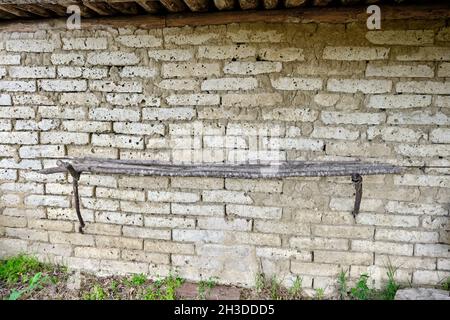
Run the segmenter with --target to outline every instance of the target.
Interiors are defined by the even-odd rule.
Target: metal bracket
[[[74,200],[76,213],[80,224],[78,229],[79,233],[83,233],[83,229],[85,226],[85,224],[82,217],[80,207],[80,202],[78,188],[78,182],[80,178],[81,173],[76,171],[70,163],[60,161],[59,160],[58,165],[64,167],[69,173],[72,176],[73,180],[72,185],[73,183]]]
[[[359,213],[361,200],[362,198],[362,183],[363,179],[361,175],[356,173],[352,174],[351,178],[355,188],[355,199],[354,208],[352,213],[354,218],[356,218],[356,215]]]

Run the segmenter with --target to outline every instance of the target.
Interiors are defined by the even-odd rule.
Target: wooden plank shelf
[[[210,177],[256,179],[279,179],[292,177],[350,176],[355,187],[355,203],[353,211],[354,216],[358,215],[362,194],[362,175],[397,174],[401,172],[401,168],[389,164],[354,161],[289,161],[254,164],[245,163],[235,164],[218,164],[214,163],[208,164],[176,164],[172,163],[140,160],[124,160],[89,158],[75,158],[57,161],[57,167],[40,170],[41,174],[49,174],[67,172],[73,177],[73,183],[75,203],[75,207],[80,224],[80,233],[85,225],[81,215],[78,191],[78,181],[82,173],[103,174],[115,174],[145,176],[188,177]]]

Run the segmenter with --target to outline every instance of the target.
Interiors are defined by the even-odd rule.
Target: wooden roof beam
[[[136,3],[140,6],[147,12],[152,13],[156,13],[162,10],[162,8],[158,1],[154,1],[137,0]]]
[[[241,8],[241,9],[245,10],[256,9],[258,6],[258,0],[239,0],[239,4]]]
[[[278,0],[263,0],[263,5],[265,9],[274,9],[276,8],[278,4]]]
[[[222,10],[232,10],[235,6],[235,0],[214,0],[214,3],[217,9]]]
[[[122,14],[131,15],[136,15],[139,13],[139,9],[140,7],[134,2],[109,2],[108,5],[116,10]]]
[[[209,6],[208,1],[209,0],[184,0],[184,1],[191,11],[198,12],[207,11]]]
[[[186,10],[187,8],[185,4],[182,0],[160,0],[161,4],[169,11],[172,12],[181,12]]]
[[[331,0],[314,0],[313,3],[314,6],[326,6],[333,1]]]
[[[0,5],[0,10],[17,17],[24,18],[31,18],[32,16],[31,14],[12,5]]]
[[[89,9],[93,11],[99,15],[106,16],[112,15],[117,13],[117,11],[109,6],[105,3],[101,2],[96,2],[94,3],[90,1],[86,0],[82,0],[83,5]]]
[[[20,5],[21,10],[24,10],[38,16],[42,17],[47,18],[51,16],[51,13],[49,12],[44,8],[38,5]]]
[[[284,1],[284,5],[286,8],[290,8],[297,7],[305,5],[307,0],[286,0]]]

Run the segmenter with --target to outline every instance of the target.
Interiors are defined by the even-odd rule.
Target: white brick
[[[396,59],[402,61],[450,61],[450,49],[446,47],[421,47],[414,49],[414,51],[404,54],[397,55]]]
[[[316,138],[330,139],[347,140],[356,140],[359,136],[359,131],[355,130],[352,130],[340,127],[314,127],[314,129],[312,133],[311,132],[311,137]]]
[[[269,73],[275,73],[280,72],[282,68],[282,64],[278,62],[267,62],[261,61],[263,62],[233,62],[225,64],[224,68],[223,70],[225,74],[242,75],[255,75]]]
[[[450,276],[450,272],[438,271],[418,270],[413,272],[413,284],[416,285],[426,285],[442,283],[443,279],[448,279]]]
[[[60,96],[60,100],[59,98],[60,103],[67,105],[86,106],[95,106],[99,104],[99,100],[98,99],[94,94],[90,93],[80,92],[81,93],[76,92],[78,93],[62,93]]]
[[[441,143],[450,144],[450,129],[444,128],[437,128],[439,129],[434,129],[431,131],[430,132],[430,141],[432,141],[434,143]]]
[[[372,251],[376,253],[380,253],[396,255],[412,256],[413,252],[413,245],[411,244],[392,243],[388,242],[375,241],[375,242],[363,240],[352,240],[351,245],[353,250],[355,251],[368,252]]]
[[[435,187],[450,188],[450,177],[444,176],[422,175],[405,174],[398,177],[394,177],[394,184],[397,185],[416,186]]]
[[[396,85],[396,91],[400,93],[413,93],[434,94],[450,94],[450,81],[446,82],[428,81],[405,81],[403,82],[398,82]]]
[[[12,129],[12,124],[11,120],[8,120],[0,119],[0,131],[11,131]]]
[[[367,130],[367,139],[370,140],[377,139],[375,138],[380,137],[383,141],[398,142],[418,142],[422,138],[427,139],[427,134],[422,131],[408,128],[394,127],[369,127]]]
[[[55,69],[54,67],[22,67],[16,66],[18,67],[10,67],[9,69],[9,73],[10,77],[17,78],[55,78],[56,74]]]
[[[223,106],[244,107],[255,107],[274,106],[278,105],[282,103],[282,96],[278,93],[269,93],[247,94],[238,93],[236,94],[226,94],[222,96],[222,102],[221,102]]]
[[[285,33],[281,32],[281,30],[270,29],[268,30],[260,30],[252,28],[244,28],[236,24],[237,25],[232,25],[227,28],[227,35],[232,41],[237,43],[254,42],[259,43],[266,42],[275,43],[284,42],[286,37]]]
[[[166,49],[162,50],[152,50],[148,51],[148,54],[149,58],[159,61],[187,61],[192,59],[193,57],[193,53],[191,50],[177,49]]]
[[[316,225],[312,227],[312,232],[314,236],[325,237],[341,238],[350,239],[372,239],[374,234],[374,227],[368,226],[359,226],[361,225],[353,226],[346,226],[332,225],[334,226],[326,225]]]
[[[62,121],[62,126],[65,130],[69,131],[82,132],[92,132],[96,133],[103,132],[107,132],[111,131],[111,126],[109,123],[92,121]]]
[[[364,213],[359,213],[356,220],[359,224],[368,225],[382,226],[395,227],[416,227],[419,225],[419,221],[418,217],[413,216],[393,215],[380,214]]]
[[[229,219],[229,220],[222,218],[197,218],[197,224],[200,229],[215,230],[227,230],[246,231],[250,231],[252,226],[252,221],[244,219]]]
[[[85,59],[84,55],[77,53],[65,53],[61,54],[52,54],[51,56],[51,60],[52,64],[57,65],[66,65],[64,66],[71,65],[84,65],[85,61]]]
[[[274,88],[280,90],[306,90],[304,91],[318,90],[322,89],[322,80],[317,78],[294,78],[283,77],[276,79],[271,79],[271,83]]]
[[[94,80],[89,82],[89,87],[91,91],[110,92],[117,92],[121,93],[126,92],[134,92],[139,93],[143,91],[142,84],[136,81],[119,81],[115,82],[102,80]]]
[[[45,195],[29,195],[25,197],[24,201],[25,205],[30,206],[50,206],[55,207],[68,208],[70,205],[70,201],[69,197],[65,196]]]
[[[227,216],[234,215],[242,217],[252,218],[265,219],[281,219],[282,213],[282,208],[270,207],[247,206],[245,205],[227,205],[226,208]]]
[[[349,124],[360,125],[369,124],[367,125],[374,124],[380,124],[386,121],[386,115],[383,113],[374,113],[352,112],[333,112],[323,111],[321,114],[321,119],[323,123],[328,124]]]
[[[67,132],[58,132],[52,131],[54,132],[42,132],[40,138],[40,142],[44,144],[48,144],[52,143],[57,144],[72,144],[81,145],[89,143],[89,133]]]
[[[145,201],[145,194],[143,191],[133,190],[122,190],[109,188],[105,188],[97,187],[96,190],[96,196],[100,198],[107,198],[124,200],[133,201]]]
[[[289,62],[296,61],[304,61],[305,59],[303,52],[303,49],[299,48],[292,48],[289,47],[285,48],[263,48],[259,50],[259,55],[262,60],[275,61]]]
[[[34,118],[35,116],[35,112],[33,108],[29,107],[0,107],[0,118],[22,119],[27,119]]]
[[[161,228],[195,228],[195,219],[182,218],[174,217],[153,217],[145,216],[144,219],[144,224],[146,227]]]
[[[262,109],[262,116],[263,120],[272,120],[291,121],[312,122],[316,120],[319,114],[319,112],[315,110],[308,108],[299,108],[290,107],[286,108],[278,108]]]
[[[0,65],[19,65],[21,61],[21,57],[18,53],[17,55],[13,54],[1,54],[0,57]]]
[[[198,49],[198,56],[199,58],[227,60],[232,59],[239,59],[251,57],[255,55],[256,51],[254,47],[242,44],[236,44],[238,45],[208,46],[200,46]]]
[[[202,192],[202,200],[205,202],[220,202],[242,204],[253,204],[253,199],[244,192],[235,191],[215,190],[212,191],[206,190]]]
[[[148,194],[148,201],[163,202],[196,202],[200,200],[200,196],[196,193],[183,192],[167,191],[149,191]]]
[[[90,110],[89,114],[89,118],[93,120],[104,121],[139,121],[140,117],[140,113],[138,110],[126,108],[115,108],[111,109],[103,108],[95,108]]]
[[[405,242],[411,242],[416,243],[414,242],[427,243],[434,243],[438,242],[439,235],[437,232],[417,231],[404,230],[382,229],[377,229],[375,235],[375,240],[379,240]]]
[[[170,240],[171,236],[171,231],[169,230],[163,230],[144,228],[134,227],[128,226],[124,226],[123,229],[123,235],[126,237],[142,238],[149,239]]]
[[[142,116],[144,120],[189,120],[195,117],[195,109],[188,107],[178,107],[176,108],[146,108],[142,109]]]
[[[113,105],[128,106],[137,106],[141,104],[144,106],[160,106],[160,98],[154,96],[150,96],[142,94],[115,93],[110,94],[106,94],[106,101]]]
[[[155,123],[132,123],[118,122],[113,123],[113,131],[119,133],[127,134],[146,135],[153,135],[155,134],[160,135],[164,135],[165,129],[163,124]]]
[[[450,63],[441,63],[438,68],[438,77],[450,77]]]
[[[359,252],[333,251],[314,251],[314,262],[325,263],[339,264],[348,265],[372,265],[373,259],[373,253]]]
[[[168,187],[169,183],[169,179],[166,177],[147,176],[143,177],[135,176],[121,176],[118,180],[118,185],[121,189],[122,187],[126,188],[149,189],[164,189]]]
[[[211,94],[179,94],[175,95],[168,96],[166,100],[169,105],[217,105],[220,103],[220,99],[219,95]]]
[[[398,214],[417,215],[439,215],[444,216],[448,214],[448,209],[442,206],[435,204],[427,204],[407,202],[389,201],[386,205],[386,211],[390,213]]]
[[[153,78],[156,76],[157,72],[158,71],[154,68],[150,67],[125,66],[120,72],[120,77],[127,78]]]
[[[413,157],[441,157],[446,158],[450,156],[450,148],[445,145],[400,145],[395,147],[396,153],[404,156]]]
[[[0,169],[0,180],[16,180],[17,178],[17,172],[16,170],[8,169]],[[1,186],[0,184],[1,189],[4,190],[4,184],[2,184]]]
[[[7,81],[4,80],[0,81],[0,91],[9,91],[14,92],[18,91],[25,92],[35,92],[36,90],[36,85],[34,81]]]
[[[429,111],[414,111],[416,112],[402,113],[394,113],[388,116],[387,122],[388,124],[401,125],[409,124],[412,125],[431,125],[435,124],[440,125],[446,125],[450,124],[450,118],[445,114],[441,112],[437,112],[433,113]]]
[[[120,205],[121,211],[137,213],[150,214],[169,214],[170,212],[170,204],[160,203],[137,202],[120,201]]]
[[[78,91],[83,91],[87,90],[87,82],[84,80],[41,80],[39,85],[42,90],[47,91],[65,92]]]
[[[52,52],[54,49],[54,44],[52,40],[35,40],[25,39],[21,40],[17,39],[18,40],[7,40],[5,46],[7,51],[24,52],[32,52],[36,53],[45,52]]]
[[[28,132],[0,132],[0,139],[1,143],[6,144],[37,144],[38,142],[38,138],[37,133],[33,132],[34,133]]]
[[[279,260],[280,259],[292,259],[296,261],[311,261],[311,253],[306,251],[299,251],[294,249],[276,248],[271,248],[265,247],[267,248],[256,248],[256,256],[262,258]]]
[[[272,123],[228,123],[226,131],[227,135],[248,136],[259,136],[257,135],[274,137],[275,136],[280,136],[284,135],[285,130],[284,126],[279,125]]]
[[[143,218],[141,214],[134,213],[130,214],[119,212],[107,212],[104,211],[100,212],[95,212],[95,220],[96,222],[116,224],[122,225],[126,225],[143,226]]]
[[[208,216],[224,216],[225,210],[223,205],[212,205],[184,204],[175,203],[171,204],[171,214],[182,215]]]
[[[354,93],[361,92],[366,94],[375,93],[382,93],[389,92],[392,87],[392,81],[384,80],[377,80],[355,79],[329,79],[327,85],[327,90],[334,92],[339,92]]]
[[[433,44],[434,38],[434,30],[384,30],[382,31],[368,31],[366,34],[366,39],[370,42],[374,44],[403,45],[422,45]]]
[[[324,277],[330,276],[331,277],[337,277],[337,276],[341,270],[340,266],[333,264],[308,263],[305,263],[296,261],[292,261],[291,266],[291,271],[296,274]]]
[[[12,100],[10,95],[8,94],[0,94],[0,105],[3,106],[11,105],[12,104]]]
[[[401,95],[374,95],[370,96],[368,106],[369,108],[392,109],[414,108],[425,107],[430,106],[431,102],[431,96],[427,95],[421,95],[403,94]]]
[[[59,119],[76,119],[74,120],[84,119],[86,116],[86,109],[82,107],[77,108],[75,107],[71,107],[63,106],[65,107],[47,106],[40,106],[38,109],[38,113],[42,118]]]
[[[62,38],[63,50],[100,50],[107,49],[108,44],[107,42],[107,38],[95,37],[84,37],[82,38]]]
[[[119,36],[114,39],[122,45],[127,47],[138,48],[158,47],[162,45],[162,39],[154,36],[152,35],[125,35],[123,36]]]
[[[313,237],[315,238],[303,237],[292,237],[289,242],[291,247],[304,250],[348,250],[349,244],[347,239],[323,238]],[[317,261],[320,262],[325,262],[323,261]]]
[[[449,250],[450,248],[448,244],[440,244],[434,243],[436,244],[416,244],[415,247],[415,255],[417,256],[438,257],[450,257],[450,252]]]
[[[205,31],[198,29],[193,32],[189,32],[189,33],[184,30],[177,28],[168,28],[163,31],[165,43],[171,44],[182,45],[199,45],[219,38],[222,35],[216,30],[205,30]]]
[[[178,91],[183,90],[192,91],[196,90],[197,87],[198,89],[198,83],[196,80],[190,79],[166,79],[168,80],[163,80],[160,82],[156,84],[156,86],[162,89]]]
[[[250,90],[254,89],[258,87],[258,83],[257,79],[253,78],[218,78],[216,79],[211,79],[203,81],[201,85],[201,90],[205,91],[218,90]]]
[[[87,63],[94,65],[107,65],[118,66],[135,65],[140,62],[140,58],[133,53],[116,51],[116,52],[89,53],[87,57]]]
[[[39,146],[26,146],[20,147],[19,152],[19,156],[22,158],[57,158],[64,157],[65,153],[64,146],[60,145],[41,145]]]
[[[218,123],[209,123],[198,121],[192,121],[188,123],[173,123],[169,124],[169,134],[174,136],[208,135],[220,136],[221,138],[225,133],[225,125]]]
[[[273,137],[275,138],[263,138],[263,144],[266,145],[268,149],[272,149],[291,150],[293,149],[298,150],[302,150],[319,151],[323,150],[324,142],[320,140],[309,139],[299,138],[279,138]]]
[[[216,76],[220,75],[220,65],[216,63],[167,63],[162,65],[161,75],[165,78],[178,77],[205,77]]]
[[[366,72],[366,77],[417,77],[430,78],[434,77],[434,68],[432,68],[428,65],[419,64],[417,65],[407,65],[393,64],[385,65],[371,63],[367,65]]]
[[[59,66],[58,69],[58,77],[67,78],[76,78],[80,77],[90,79],[101,79],[107,77],[109,71],[105,68],[93,68],[75,67],[67,66],[69,67]]]
[[[141,137],[132,136],[124,135],[102,134],[93,134],[92,137],[92,145],[96,146],[113,147],[119,148],[136,149],[144,149],[144,139]]]
[[[388,58],[390,48],[374,47],[325,47],[323,54],[323,59],[328,60],[344,60],[348,61],[371,60],[383,60]]]
[[[102,199],[97,199],[87,198],[81,197],[81,201],[83,208],[91,209],[94,210],[115,211],[119,210],[120,203],[116,200]]]

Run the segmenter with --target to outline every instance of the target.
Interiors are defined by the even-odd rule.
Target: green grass
[[[395,278],[395,274],[397,270],[397,268],[393,267],[391,263],[389,261],[388,269],[387,273],[388,281],[382,293],[383,299],[388,300],[394,300],[397,291],[400,287],[398,283],[396,282]]]
[[[442,289],[448,291],[450,291],[450,277],[448,277],[442,284]]]
[[[165,278],[157,280],[153,284],[146,288],[143,295],[142,294],[142,299],[147,300],[176,300],[176,290],[184,283],[184,279],[171,274]]]
[[[341,270],[338,277],[338,288],[339,296],[341,300],[345,299],[345,298],[348,294],[348,283],[347,285],[348,280],[347,271]]]
[[[95,284],[91,290],[83,295],[83,300],[105,300],[107,296],[107,294],[105,291],[100,285],[96,284]]]
[[[302,290],[302,286],[303,278],[298,276],[296,276],[296,278],[293,283],[291,287],[288,291],[290,295],[292,298],[296,298],[300,297]]]
[[[324,289],[322,288],[318,288],[316,289],[315,290],[315,294],[314,298],[318,300],[323,300],[324,298]]]
[[[35,273],[45,271],[49,269],[49,266],[39,262],[38,260],[33,257],[21,254],[21,255],[16,256],[9,259],[0,261],[0,281],[2,281],[9,285],[19,283],[27,283],[30,279],[30,277],[33,277]]]
[[[350,293],[353,298],[359,300],[367,300],[372,296],[373,292],[373,290],[369,288],[367,283],[369,278],[370,277],[366,274],[361,274],[357,282],[355,287],[351,288]]]
[[[208,278],[210,279],[200,281],[197,288],[198,292],[199,299],[205,299],[207,295],[213,287],[215,287],[217,283],[215,278]]]

